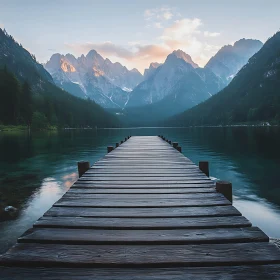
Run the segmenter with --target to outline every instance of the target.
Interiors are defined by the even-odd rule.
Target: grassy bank
[[[15,131],[15,132],[28,130],[28,126],[20,125],[0,125],[0,131]]]
[[[17,132],[26,131],[30,128],[28,126],[20,125],[0,125],[0,132]],[[56,131],[58,128],[55,126],[48,126],[47,128],[37,129],[32,129],[32,126],[31,129],[33,131]]]

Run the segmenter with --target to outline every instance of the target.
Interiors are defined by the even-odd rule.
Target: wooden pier
[[[95,163],[69,190],[52,208],[18,239],[18,243],[0,258],[0,279],[55,279],[138,280],[173,280],[200,279],[204,280],[231,279],[280,279],[280,251],[259,228],[253,226],[232,204],[224,195],[216,191],[215,184],[192,162],[181,153],[179,146],[156,136],[151,137],[132,137],[115,148],[108,148],[109,153],[103,158]]]

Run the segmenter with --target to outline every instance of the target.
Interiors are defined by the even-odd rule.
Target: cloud
[[[119,46],[109,41],[108,42],[98,43],[90,43],[90,42],[82,44],[70,44],[66,43],[65,45],[66,47],[75,51],[79,53],[87,53],[91,50],[93,49],[105,56],[107,55],[110,56],[115,56],[124,58],[128,59],[133,56],[133,52],[128,49],[121,46]]]
[[[201,20],[197,18],[191,19],[186,18],[181,20],[176,20],[171,26],[165,29],[162,36],[161,37],[162,40],[171,39],[182,40],[186,36],[188,37],[194,34],[200,34],[198,33],[202,32],[197,29],[202,25],[202,21]]]
[[[151,9],[148,9],[144,11],[144,19],[148,21],[157,20],[169,20],[173,18],[174,16],[174,12],[175,8],[171,8],[167,6],[163,6],[163,7]]]
[[[157,22],[154,24],[156,28],[163,28],[162,24],[160,23],[162,22]]]
[[[210,33],[212,32],[204,31],[204,36],[207,37],[217,37],[221,35],[220,33],[216,32]]]
[[[115,44],[111,42],[94,43],[90,42],[86,43],[66,44],[66,47],[76,52],[76,54],[86,53],[93,49],[94,49],[103,56],[107,57],[113,61],[118,61],[130,68],[136,67],[141,71],[148,67],[151,62],[164,62],[168,54],[170,54],[173,50],[180,49],[192,56],[193,60],[201,66],[204,66],[207,62],[216,52],[221,47],[212,43],[210,44],[207,42],[208,38],[212,40],[221,33],[215,32],[212,33],[204,29],[204,25],[201,19],[197,18],[181,18],[169,23],[168,27],[163,27],[161,22],[150,23],[153,24],[158,23],[157,28],[158,28],[159,36],[155,38],[153,42],[149,44],[146,42],[131,41],[126,44],[126,46]],[[158,10],[145,10],[145,16],[150,18],[158,15]]]

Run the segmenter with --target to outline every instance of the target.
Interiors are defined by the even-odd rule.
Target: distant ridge
[[[199,125],[224,125],[242,123],[270,122],[276,124],[280,124],[280,32],[279,32],[269,39],[259,51],[249,59],[249,61],[238,73],[227,87],[217,94],[208,100],[181,114],[165,122],[166,125],[186,126]]]

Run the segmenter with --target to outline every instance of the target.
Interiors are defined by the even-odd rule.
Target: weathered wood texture
[[[49,280],[92,280],[96,279],[107,280],[185,280],[259,280],[280,280],[280,265],[250,265],[228,266],[198,267],[187,267],[165,268],[70,268],[46,268],[42,267],[26,268],[0,267],[1,280],[20,280],[24,279],[29,280],[36,280],[40,279]]]
[[[0,258],[0,271],[1,279],[56,279],[145,280],[226,279],[280,279],[280,250],[272,244],[268,244],[268,237],[259,229],[255,227],[221,194],[216,191],[214,183],[190,160],[160,137],[129,137],[120,145],[93,165],[52,208],[18,239],[18,243]]]

